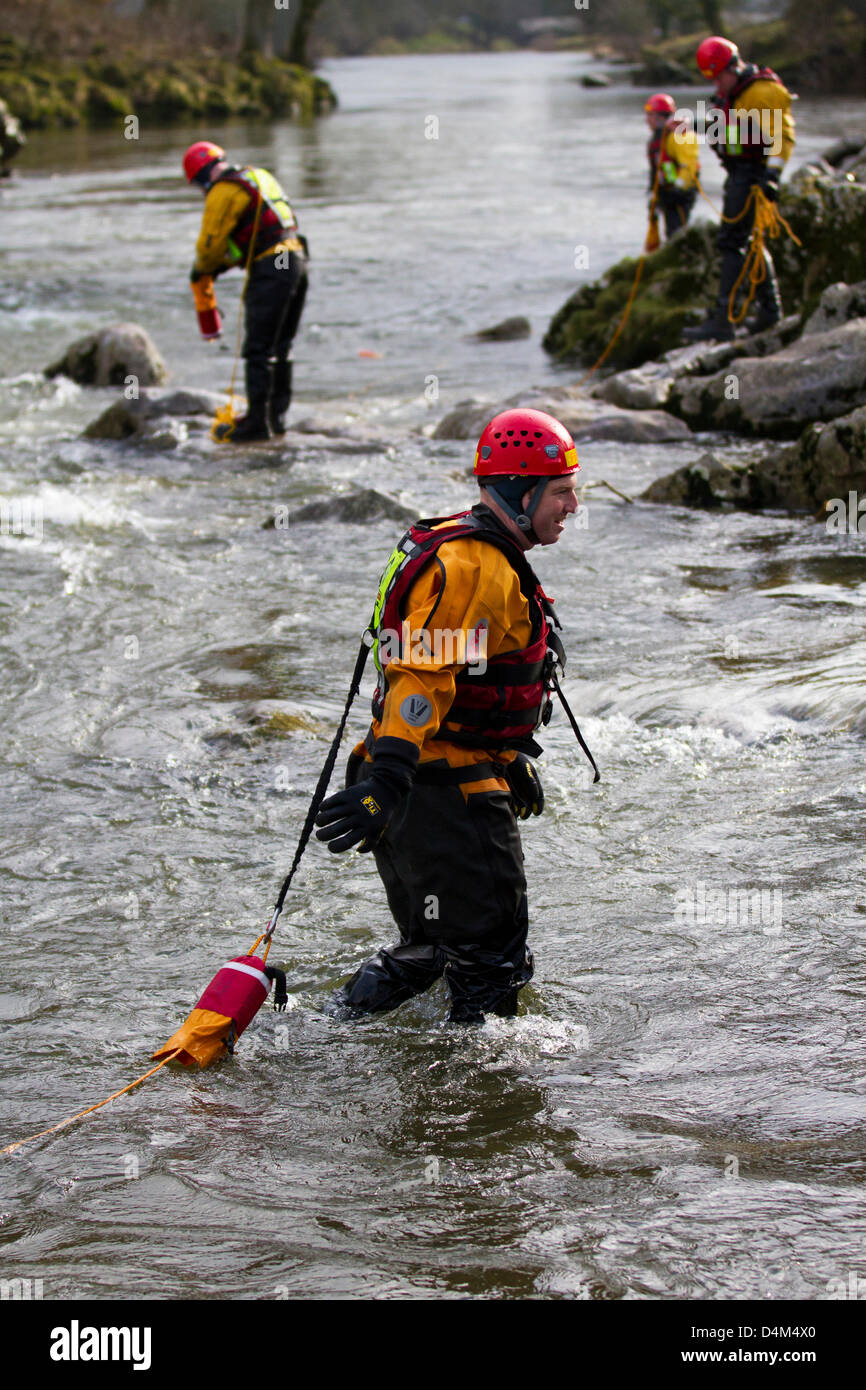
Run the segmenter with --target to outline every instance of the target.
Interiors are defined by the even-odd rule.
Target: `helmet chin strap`
[[[539,504],[547,483],[551,480],[549,476],[542,476],[530,491],[529,501],[524,511],[518,511],[499,488],[485,482],[486,488],[509,518],[531,542],[536,543],[540,540],[532,527],[532,519]],[[521,478],[519,482],[529,481]]]
[[[214,177],[219,169],[228,167],[228,161],[224,158],[216,158],[206,165],[194,176],[194,180],[205,192],[209,191]]]

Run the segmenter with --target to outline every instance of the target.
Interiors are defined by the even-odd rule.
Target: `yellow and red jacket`
[[[370,736],[356,751],[369,753],[378,737],[397,737],[418,746],[420,765],[444,759],[451,768],[473,767],[492,760],[507,764],[518,750],[540,752],[531,734],[550,717],[549,662],[563,651],[552,627],[556,620],[552,607],[520,548],[485,506],[453,517],[418,523],[400,540],[383,573],[370,626],[378,675]],[[507,787],[503,779],[494,777],[466,783],[464,792]]]
[[[302,248],[294,213],[279,183],[267,170],[246,166],[238,169],[230,167],[218,175],[207,191],[201,228],[196,247],[194,271],[201,275],[212,275],[236,265],[246,263],[257,212],[259,217],[253,260],[283,250],[299,252]]]
[[[723,162],[758,161],[771,156],[779,165],[785,164],[793,151],[795,140],[795,124],[791,111],[792,97],[773,69],[748,64],[739,82],[728,95],[717,94],[716,109],[722,113],[720,138],[708,139]]]
[[[686,191],[697,188],[699,172],[699,149],[697,136],[687,123],[672,116],[667,123],[654,133],[648,143],[647,151],[650,167],[650,187],[654,186],[657,169],[660,163],[658,188],[661,193],[667,187],[674,187]]]

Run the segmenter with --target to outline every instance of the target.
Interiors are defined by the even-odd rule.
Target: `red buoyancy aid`
[[[258,255],[288,238],[289,234],[297,232],[297,223],[293,210],[276,180],[265,171],[246,166],[240,168],[230,167],[213,182],[227,181],[237,183],[249,194],[250,202],[232,232],[232,241],[246,260],[260,200],[262,204],[258,220],[254,255]]]
[[[522,592],[528,601],[531,630],[530,644],[521,649],[487,658],[484,672],[463,665],[455,674],[456,695],[437,736],[458,745],[475,748],[539,751],[531,735],[540,724],[547,724],[551,714],[550,673],[555,661],[564,667],[565,653],[552,625],[558,625],[553,608],[519,546],[498,526],[490,510],[480,504],[474,509],[449,517],[418,521],[401,539],[383,573],[370,625],[378,678],[372,705],[373,716],[380,720],[384,712],[387,657],[380,658],[380,639],[383,632],[403,633],[403,602],[417,575],[435,558],[438,548],[446,542],[470,536],[499,549],[516,572]]]
[[[717,108],[723,112],[726,138],[719,142],[709,141],[717,146],[717,153],[721,149],[728,158],[755,160],[764,158],[769,142],[760,127],[760,123],[752,120],[737,122],[735,142],[730,139],[730,117],[732,110],[749,109],[738,105],[738,98],[755,82],[761,80],[772,82],[780,86],[784,86],[780,77],[770,68],[747,64],[740,79],[731,92],[717,102]]]

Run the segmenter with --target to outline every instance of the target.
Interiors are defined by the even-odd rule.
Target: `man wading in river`
[[[200,294],[203,284],[236,265],[246,269],[248,276],[244,298],[246,329],[242,352],[245,360],[248,413],[237,421],[217,426],[216,436],[225,442],[240,443],[269,439],[270,434],[284,434],[292,392],[291,346],[302,314],[307,288],[307,249],[291,207],[279,183],[267,170],[246,166],[239,169],[227,163],[224,150],[209,141],[193,143],[184,156],[183,165],[188,181],[200,185],[207,198],[191,276],[205,336],[219,336],[219,321],[214,298],[210,310],[201,308],[208,300]],[[212,317],[210,332],[204,327],[208,313]]]
[[[706,320],[683,331],[684,341],[729,340],[735,335],[729,316],[729,299],[740,275],[754,222],[754,207],[743,215],[754,185],[758,185],[766,197],[776,203],[782,172],[794,148],[794,123],[791,113],[791,95],[773,70],[744,63],[735,44],[723,37],[710,37],[697,48],[696,61],[703,76],[717,80],[716,106],[708,112],[706,141],[713,146],[726,171],[721,226],[716,240],[722,257],[717,303]],[[768,249],[764,250],[765,277],[756,286],[757,312],[745,325],[752,332],[758,332],[777,324],[783,312],[774,265]]]
[[[529,549],[558,542],[567,516],[578,509],[574,476],[579,468],[573,439],[552,416],[529,409],[507,411],[493,418],[481,435],[475,458],[481,500],[468,512],[415,525],[392,554],[380,582],[371,625],[378,676],[371,729],[349,758],[345,789],[322,803],[317,836],[337,853],[353,847],[373,852],[401,938],[398,944],[378,951],[337,994],[346,1017],[391,1010],[444,975],[451,995],[450,1022],[481,1023],[485,1013],[514,1016],[519,990],[533,974],[522,850],[515,818],[541,814],[545,798],[530,758],[542,751],[531,735],[550,718],[555,660],[564,661],[552,607],[525,557]]]

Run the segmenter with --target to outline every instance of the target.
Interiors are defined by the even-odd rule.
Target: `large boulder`
[[[564,391],[560,393],[524,393],[503,403],[474,398],[461,402],[439,422],[433,434],[434,439],[476,439],[492,416],[501,410],[515,406],[530,406],[552,415],[566,427],[577,441],[602,440],[638,443],[667,442],[689,438],[691,432],[681,419],[660,410],[632,411],[571,392]]]
[[[165,365],[152,339],[139,324],[120,322],[108,326],[73,342],[60,358],[45,369],[45,376],[52,377],[62,374],[83,385],[101,386],[124,385],[129,377],[135,377],[139,386],[150,386],[159,384],[167,378]]]
[[[861,497],[866,491],[866,407],[862,407],[827,424],[818,422],[808,426],[794,444],[772,446],[744,461],[730,463],[711,453],[653,482],[642,495],[642,500],[700,508],[733,507],[746,509],[769,508],[824,514],[831,499],[842,499],[845,504],[851,491]]]
[[[408,526],[418,519],[418,513],[407,508],[393,498],[372,489],[358,489],[346,494],[317,500],[292,510],[290,516],[290,523],[303,522],[335,521],[343,523],[366,523],[382,520],[389,520]],[[276,526],[275,518],[269,518],[264,524],[264,529],[270,529]]]
[[[671,387],[667,401],[669,408],[696,429],[718,429],[783,439],[796,437],[808,422],[833,420],[866,403],[866,318],[860,318],[828,331],[808,334],[768,358],[741,357],[709,376],[681,376]]]

